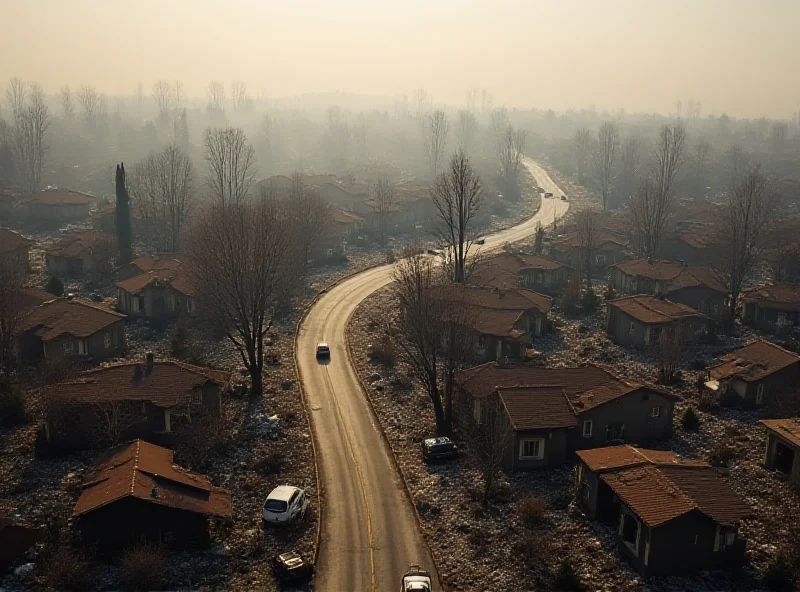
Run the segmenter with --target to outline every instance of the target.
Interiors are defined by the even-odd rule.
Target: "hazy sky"
[[[275,97],[310,92],[342,91],[387,96],[424,86],[437,102],[464,103],[468,86],[486,87],[499,105],[561,109],[587,107],[672,111],[676,100],[700,99],[704,113],[788,117],[800,107],[800,34],[800,0],[397,0],[135,0],[0,0],[0,81],[15,75],[39,82],[50,92],[68,83],[74,88],[89,82],[106,92],[130,94],[140,80],[148,91],[156,78],[181,79],[189,95],[202,96],[210,79],[245,81],[251,94]]]

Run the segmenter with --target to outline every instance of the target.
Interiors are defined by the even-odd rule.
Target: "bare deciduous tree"
[[[576,164],[576,170],[578,179],[580,183],[585,183],[589,158],[592,152],[592,136],[590,130],[586,128],[579,128],[574,134],[572,142],[572,149]]]
[[[448,169],[439,175],[432,191],[432,198],[439,220],[439,237],[447,247],[454,266],[454,281],[461,283],[465,281],[468,255],[473,243],[470,233],[471,222],[483,203],[483,190],[479,175],[475,172],[466,155],[459,150],[450,160]]]
[[[584,259],[584,264],[587,286],[588,288],[592,288],[593,263],[598,240],[598,234],[599,230],[594,212],[587,209],[579,213],[577,217],[577,230],[579,242]]]
[[[396,209],[396,204],[394,187],[387,176],[380,175],[370,187],[370,194],[371,198],[374,202],[374,206],[376,218],[376,223],[380,244],[385,245],[386,243],[390,220]]]
[[[195,196],[193,192],[194,168],[189,156],[177,144],[170,144],[160,151],[152,153],[134,165],[129,181],[129,189],[132,195],[133,206],[139,218],[143,221],[148,237],[156,251],[179,252],[183,228],[193,208]]]
[[[684,360],[684,349],[679,335],[673,329],[664,329],[659,336],[657,341],[652,347],[658,371],[658,379],[662,384],[669,385],[674,383]]]
[[[414,373],[427,392],[433,405],[436,422],[437,434],[448,435],[452,429],[456,373],[470,360],[474,335],[467,327],[468,308],[461,297],[462,287],[450,284],[435,261],[424,255],[424,250],[415,245],[397,265],[394,274],[393,291],[399,302],[399,313],[391,330],[393,338],[408,358]]]
[[[603,211],[608,210],[608,202],[615,178],[615,169],[614,164],[619,148],[619,131],[615,122],[604,122],[598,130],[597,139],[592,153],[596,177],[601,193]]]
[[[159,120],[163,123],[168,119],[172,109],[173,99],[173,92],[171,84],[166,80],[161,79],[156,81],[153,85],[152,92],[152,96],[157,108],[159,116]]]
[[[703,183],[707,172],[709,159],[712,147],[710,141],[705,137],[699,137],[696,142],[693,153],[695,178],[698,183]]]
[[[24,112],[27,99],[27,89],[24,81],[20,78],[15,77],[10,79],[9,84],[6,90],[6,96],[13,120],[16,120]]]
[[[224,333],[238,351],[245,367],[250,374],[252,395],[262,395],[265,339],[275,317],[293,295],[299,280],[296,270],[297,249],[287,203],[272,199],[259,199],[254,202],[221,201],[214,204],[198,217],[192,228],[188,269],[195,291],[200,318]]]
[[[681,122],[670,125],[664,125],[661,130],[655,151],[655,169],[653,177],[661,200],[665,202],[669,208],[673,199],[673,185],[685,161],[685,152],[686,132]]]
[[[293,227],[292,235],[295,240],[298,254],[296,271],[300,277],[304,277],[308,270],[308,265],[315,247],[320,242],[320,238],[325,235],[330,221],[327,204],[313,189],[305,184],[301,173],[295,172],[292,176],[292,187],[289,193],[287,206],[290,214],[290,221]]]
[[[180,80],[175,80],[173,87],[173,102],[174,108],[176,112],[180,109],[182,103],[185,97],[183,84]]]
[[[22,291],[25,273],[23,268],[6,258],[0,262],[0,362],[6,374],[9,375],[14,351],[14,341],[16,337],[25,313],[25,298]]]
[[[767,226],[774,215],[771,190],[768,179],[757,164],[749,168],[742,176],[741,180],[728,194],[726,203],[719,215],[716,230],[716,240],[718,255],[716,267],[720,278],[728,292],[728,320],[732,325],[744,285],[756,268],[765,239]]]
[[[431,115],[426,118],[426,125],[424,137],[425,149],[431,172],[435,178],[439,173],[446,146],[449,129],[449,123],[446,114],[441,110],[436,110]]]
[[[64,85],[60,91],[59,98],[61,104],[63,116],[68,119],[73,119],[75,108],[71,90],[69,85]]]
[[[104,100],[102,95],[92,86],[88,85],[84,85],[80,87],[77,95],[79,103],[83,111],[84,120],[90,127],[94,127],[103,111],[103,104]]]
[[[658,189],[653,179],[648,177],[642,181],[636,193],[631,199],[630,208],[634,224],[634,229],[637,239],[637,251],[640,256],[650,259],[655,258],[669,212],[658,193]]]
[[[472,111],[468,110],[459,110],[458,127],[458,140],[460,149],[466,154],[471,154],[472,152],[477,126],[477,122],[475,116]]]
[[[204,136],[204,158],[208,164],[208,173],[206,177],[206,183],[214,199],[222,205],[240,203],[248,197],[256,172],[255,154],[254,150],[247,142],[246,136],[241,128],[228,127],[223,129],[217,128],[207,129]]]
[[[515,195],[519,195],[518,181],[524,155],[524,151],[527,134],[524,130],[515,130],[509,125],[505,131],[500,149],[500,162],[505,184],[505,191],[514,193]]]
[[[784,121],[777,121],[772,124],[771,129],[772,151],[777,154],[780,153],[784,150],[788,129],[788,124]]]
[[[49,125],[48,107],[45,103],[43,91],[39,85],[32,83],[29,93],[13,84],[9,89],[9,101],[12,106],[12,113],[14,118],[12,132],[13,144],[13,152],[18,185],[26,193],[33,193],[41,189],[41,175],[47,147],[44,141],[44,137]],[[19,103],[20,98],[23,102]]]
[[[326,110],[327,126],[325,133],[332,164],[335,170],[342,170],[346,167],[350,145],[351,133],[349,126],[341,109],[338,105],[332,105]]]
[[[644,145],[642,138],[636,134],[626,136],[622,143],[620,157],[620,171],[621,191],[625,200],[629,200],[633,195],[636,189],[638,178],[642,164],[642,156]]]
[[[467,412],[467,409],[476,409],[475,404],[464,407],[464,417],[459,420],[466,426],[465,434],[469,449],[482,475],[484,484],[483,500],[485,504],[491,495],[495,482],[502,472],[505,455],[513,437],[513,432],[503,404],[497,391],[496,391],[480,402],[480,414]]]
[[[92,425],[92,445],[101,448],[109,448],[117,445],[142,418],[140,405],[136,401],[106,400],[95,403],[91,406],[93,418]]]
[[[215,112],[223,112],[225,103],[225,92],[224,85],[220,82],[215,80],[210,83],[207,90],[208,100],[207,110]]]
[[[415,117],[422,129],[424,128],[428,112],[431,106],[431,97],[427,90],[423,88],[417,88],[414,92],[414,101]]]
[[[231,85],[231,96],[234,110],[239,110],[243,109],[248,98],[246,85],[243,81],[234,80]]]
[[[498,107],[491,110],[488,131],[490,136],[489,140],[492,150],[499,156],[503,146],[505,134],[509,126],[508,113],[506,107]]]

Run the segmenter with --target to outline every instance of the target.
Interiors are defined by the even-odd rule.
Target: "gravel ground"
[[[787,484],[761,467],[766,435],[757,422],[763,412],[727,409],[709,413],[698,411],[702,422],[698,432],[686,432],[677,424],[674,436],[657,447],[674,450],[687,457],[706,459],[721,442],[735,443],[737,454],[727,467],[721,467],[733,487],[755,510],[755,517],[743,525],[742,534],[748,539],[747,564],[743,570],[704,572],[686,577],[656,578],[644,583],[616,550],[617,534],[587,519],[573,502],[573,467],[561,467],[507,476],[499,498],[484,512],[480,504],[481,477],[466,457],[452,465],[429,467],[420,461],[419,442],[434,433],[433,409],[425,393],[417,386],[403,357],[396,352],[394,366],[390,368],[367,359],[368,346],[378,341],[388,310],[397,309],[388,288],[371,296],[355,313],[348,331],[355,364],[405,477],[421,517],[423,531],[430,545],[443,580],[455,590],[504,590],[541,589],[546,583],[547,571],[563,558],[568,558],[589,590],[675,592],[682,590],[760,590],[758,576],[788,538],[787,525],[793,524],[800,509],[800,500]],[[625,378],[654,381],[656,372],[648,355],[611,344],[603,333],[603,306],[594,314],[571,318],[553,311],[554,332],[534,342],[544,364],[568,366],[588,362],[606,363]],[[698,346],[687,353],[683,382],[670,388],[684,397],[675,414],[679,418],[688,404],[697,407],[694,372],[687,364],[695,358],[711,361],[754,335],[742,329],[736,338],[720,338],[718,344]],[[532,529],[524,525],[517,512],[519,502],[531,494],[547,502],[546,521]],[[526,541],[536,542],[537,554],[527,568],[520,560]]]

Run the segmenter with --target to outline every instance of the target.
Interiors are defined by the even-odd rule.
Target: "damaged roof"
[[[606,473],[600,476],[619,497],[627,505],[650,527],[656,527],[692,511],[699,511],[721,525],[733,525],[753,515],[752,509],[732,491],[730,487],[711,465],[646,465],[627,469],[617,473]]]
[[[212,486],[207,477],[190,471],[174,464],[172,451],[140,440],[136,440],[112,449],[101,455],[95,462],[83,483],[81,494],[74,508],[73,516],[80,516],[119,500],[130,497],[151,503],[200,514],[224,518],[232,518],[232,500],[230,491]]]
[[[720,357],[720,363],[707,367],[711,380],[722,380],[734,377],[745,382],[751,382],[760,380],[767,376],[794,364],[800,363],[800,357],[770,342],[763,340],[757,340],[746,346]]]
[[[800,449],[800,418],[791,418],[787,419],[761,420],[761,423],[769,430],[787,440]]]
[[[686,305],[647,295],[637,295],[608,300],[605,304],[616,308],[642,323],[647,324],[662,324],[691,318],[708,320],[707,316]]]
[[[800,284],[775,284],[775,285],[754,289],[747,292],[742,296],[742,303],[756,303],[759,307],[763,307],[777,310],[792,311],[800,311]]]
[[[576,453],[590,471],[597,472],[602,472],[647,465],[670,465],[674,464],[702,466],[707,465],[701,461],[686,459],[674,452],[644,449],[625,444],[621,445],[576,451]]]
[[[222,389],[228,388],[231,378],[231,373],[191,365],[172,360],[154,362],[151,371],[147,372],[145,363],[129,363],[115,364],[81,373],[77,378],[58,383],[49,389],[53,396],[64,401],[87,403],[94,403],[108,401],[146,401],[161,407],[174,407],[188,404],[193,394],[201,387],[210,382]]]
[[[68,334],[78,338],[86,338],[126,318],[126,315],[111,310],[82,300],[76,299],[57,298],[31,308],[24,318],[18,331],[23,332],[32,331],[46,343],[64,334]]]

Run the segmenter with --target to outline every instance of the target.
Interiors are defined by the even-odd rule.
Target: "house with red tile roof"
[[[83,193],[64,189],[47,189],[31,195],[23,201],[22,206],[26,211],[31,224],[38,226],[54,226],[70,222],[75,222],[87,220],[95,201],[93,197]]]
[[[800,284],[776,284],[770,286],[754,289],[746,292],[741,298],[743,310],[742,315],[742,322],[773,333],[787,332],[800,325]]]
[[[507,365],[487,363],[462,371],[457,377],[459,397],[456,404],[463,414],[472,413],[476,421],[480,421],[485,400],[497,396],[502,403],[514,436],[506,456],[506,467],[510,470],[521,470],[561,464],[571,460],[575,451],[606,446],[610,443],[623,442],[647,443],[671,436],[675,403],[679,397],[650,385],[621,379],[609,370],[595,365],[588,365],[575,368],[550,368],[525,364]]]
[[[577,280],[577,273],[575,269],[560,262],[537,255],[511,252],[506,251],[481,261],[473,274],[474,278],[471,282],[477,285],[487,285],[481,278],[492,270],[498,270],[514,276],[518,280],[508,285],[517,285],[546,294],[555,294],[561,292],[568,282]]]
[[[626,259],[629,246],[629,240],[621,234],[608,229],[601,228],[596,231],[595,244],[592,254],[594,260],[592,264],[593,269],[597,271],[604,270],[609,266]],[[550,258],[569,266],[577,270],[586,269],[586,250],[582,243],[578,232],[574,231],[556,238],[552,241],[548,254]]]
[[[3,265],[9,265],[26,273],[30,270],[30,249],[33,244],[33,241],[12,230],[5,228],[0,228],[0,259]]]
[[[167,535],[181,546],[195,547],[208,542],[208,518],[232,520],[232,496],[230,491],[214,486],[206,476],[190,471],[175,464],[172,451],[138,439],[110,449],[98,457],[83,482],[80,495],[73,511],[73,517],[80,531],[82,542],[93,546],[104,553],[109,553],[142,540],[162,542]]]
[[[616,527],[620,550],[643,577],[675,575],[693,571],[715,569],[739,564],[744,560],[746,543],[739,533],[741,523],[754,515],[752,509],[732,489],[719,473],[706,463],[664,458],[662,453],[646,462],[635,461],[598,473],[599,495],[608,499],[607,516]],[[646,458],[651,451],[641,451]]]
[[[541,336],[549,329],[548,314],[552,306],[552,298],[527,289],[516,287],[501,288],[474,286],[469,285],[455,291],[448,287],[438,290],[437,298],[457,298],[458,305],[468,312],[463,316],[468,326],[476,335],[475,359],[479,361],[504,360],[523,360],[527,349],[532,345],[533,337]]]
[[[624,297],[606,301],[606,322],[608,337],[616,344],[642,348],[658,344],[665,338],[675,339],[682,344],[701,340],[713,330],[713,321],[706,315],[684,304],[675,303],[668,300],[646,295]]]
[[[22,320],[16,340],[18,357],[25,363],[40,360],[81,359],[101,360],[122,354],[126,349],[125,326],[126,316],[96,304],[77,299],[55,298],[29,309]]]
[[[111,275],[118,257],[118,250],[116,238],[113,234],[91,230],[65,237],[59,240],[52,246],[45,250],[45,262],[48,273],[55,276],[65,278],[75,278],[90,277],[96,279]]]
[[[800,418],[762,420],[761,423],[767,428],[767,440],[765,458],[765,465],[768,469],[777,471],[785,476],[794,487],[800,490]]]
[[[727,296],[727,290],[722,284],[717,273],[709,267],[693,266],[680,261],[666,261],[642,259],[636,259],[617,263],[610,268],[611,272],[610,284],[618,293],[629,295],[646,294],[664,298],[676,303],[686,305],[715,319],[721,318],[725,313],[725,303]]]
[[[153,319],[164,319],[184,315],[190,315],[195,312],[194,289],[185,257],[179,256],[179,258],[139,258],[120,271],[126,274],[137,268],[148,270],[116,283],[117,293],[117,306],[119,310],[132,317],[139,317]]]
[[[734,397],[746,403],[760,405],[768,403],[777,395],[796,390],[800,387],[800,356],[793,353],[765,340],[757,340],[739,349],[722,356],[718,363],[706,368],[706,377],[705,388],[716,394],[721,398]]]
[[[191,422],[192,417],[207,414],[214,416],[220,414],[222,394],[230,388],[231,373],[194,366],[173,360],[155,361],[151,353],[141,362],[114,364],[85,372],[50,387],[45,391],[48,402],[46,421],[46,434],[48,442],[54,446],[77,449],[99,447],[136,437],[167,444],[171,443],[177,426]]]

